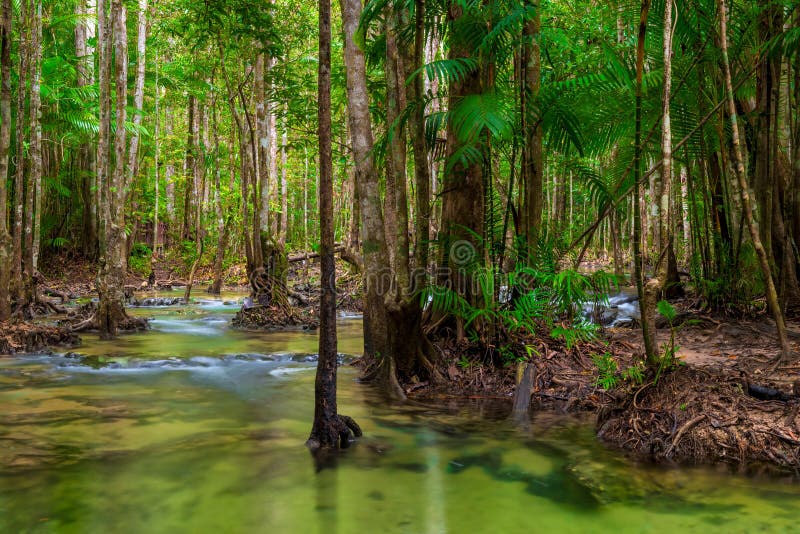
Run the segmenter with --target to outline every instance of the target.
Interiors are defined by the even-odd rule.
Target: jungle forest
[[[800,2],[793,0],[341,0],[0,0],[0,532],[708,532],[796,532],[800,485]]]

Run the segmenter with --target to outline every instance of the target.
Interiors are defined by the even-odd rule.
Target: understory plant
[[[494,349],[505,363],[529,359],[531,351],[523,348],[529,345],[513,341],[538,336],[563,341],[568,350],[579,343],[591,341],[597,337],[600,327],[584,318],[582,311],[587,304],[599,305],[607,301],[608,294],[615,281],[614,276],[602,271],[586,274],[570,268],[560,268],[560,261],[550,253],[533,255],[534,261],[518,256],[513,269],[505,274],[495,265],[488,267],[477,261],[462,267],[471,281],[472,293],[467,295],[445,284],[431,284],[420,290],[420,304],[438,317],[451,316],[462,323],[465,333],[471,340],[485,347]]]

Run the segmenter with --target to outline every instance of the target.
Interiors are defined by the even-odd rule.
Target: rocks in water
[[[314,330],[318,328],[319,322],[317,317],[312,310],[292,308],[280,306],[253,306],[251,300],[249,308],[246,300],[241,310],[235,316],[231,322],[234,327],[253,330]]]
[[[640,314],[638,300],[638,296],[632,293],[621,292],[617,294],[609,296],[607,304],[602,304],[596,305],[593,303],[587,304],[584,308],[584,316],[589,320],[603,327],[620,328],[631,328],[637,326],[640,319]]]
[[[134,298],[130,301],[130,305],[134,307],[153,307],[174,306],[183,304],[184,300],[182,297],[146,297],[148,298],[138,299]]]

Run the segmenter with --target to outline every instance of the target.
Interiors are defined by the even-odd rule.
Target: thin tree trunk
[[[657,215],[653,221],[653,225],[658,227],[657,252],[653,276],[645,285],[642,309],[643,330],[651,339],[644,344],[654,351],[647,354],[648,363],[656,366],[659,362],[655,317],[657,300],[664,290],[668,281],[668,268],[673,238],[671,226],[672,156],[672,138],[670,105],[672,76],[671,68],[672,52],[672,16],[673,4],[672,0],[665,0],[663,45],[664,79],[662,105],[662,167],[661,178],[656,198],[652,199]]]
[[[155,57],[155,114],[154,137],[154,175],[155,180],[154,187],[154,211],[153,234],[153,252],[151,259],[158,255],[160,246],[159,226],[160,222],[159,216],[160,202],[160,162],[159,157],[160,141],[159,137],[160,131],[160,111],[159,107],[160,101],[159,72],[159,57],[157,51]]]
[[[641,317],[648,317],[650,313],[644,287],[643,259],[642,250],[642,236],[640,192],[641,186],[641,159],[643,150],[641,135],[642,107],[642,82],[644,67],[645,40],[647,27],[647,19],[650,6],[650,0],[642,0],[641,4],[637,46],[636,75],[635,121],[634,189],[633,193],[634,201],[634,273],[641,309]],[[650,333],[651,325],[645,319],[642,323],[642,329],[646,355],[648,362],[654,362],[658,359],[657,350],[654,344],[654,334]]]
[[[212,128],[214,147],[214,202],[218,233],[217,246],[214,263],[214,279],[209,290],[211,294],[219,295],[221,293],[222,281],[222,274],[225,249],[227,245],[227,227],[223,210],[221,183],[220,162],[220,142],[217,115],[217,111],[216,98],[212,103]]]
[[[11,245],[11,237],[8,230],[8,217],[7,188],[9,169],[9,158],[11,134],[11,66],[12,11],[11,0],[2,0],[2,18],[0,22],[0,321],[6,321],[11,316],[10,277],[12,256]]]
[[[523,32],[523,84],[522,97],[523,120],[525,135],[525,145],[523,151],[523,166],[522,179],[524,186],[524,208],[522,212],[522,224],[528,256],[527,261],[533,261],[539,237],[542,233],[543,189],[542,123],[534,114],[541,83],[541,55],[539,41],[540,25],[540,5],[535,5],[533,15],[525,24]],[[533,3],[525,3],[530,8]],[[557,193],[554,189],[554,195],[557,199]],[[558,217],[552,217],[554,223]]]
[[[130,141],[127,169],[127,184],[133,184],[138,175],[139,163],[138,152],[140,137],[138,132],[142,122],[142,113],[144,97],[144,89],[146,68],[147,10],[147,0],[138,0],[137,48],[137,61],[134,88],[134,105],[135,113],[132,121],[134,126]]]
[[[38,265],[39,229],[38,222],[40,218],[40,197],[39,193],[43,167],[42,158],[41,101],[40,89],[41,75],[41,23],[42,11],[41,0],[35,0],[31,3],[32,9],[30,16],[30,47],[28,51],[28,62],[30,83],[29,106],[29,126],[30,134],[29,147],[30,167],[26,185],[25,234],[26,299],[30,304],[36,299],[34,277]]]
[[[730,65],[728,57],[727,14],[725,0],[719,0],[719,8],[722,62],[728,105],[728,110],[731,122],[733,151],[735,159],[735,168],[744,215],[759,262],[766,286],[767,300],[776,323],[777,332],[781,347],[781,360],[788,360],[793,352],[789,343],[784,319],[770,267],[767,253],[762,243],[758,227],[754,218],[742,152],[733,88]]]
[[[29,20],[27,2],[23,1],[20,5],[20,42],[18,50],[19,62],[19,73],[17,97],[17,118],[15,131],[16,145],[15,154],[16,166],[14,180],[14,222],[12,236],[12,250],[11,291],[18,308],[24,304],[25,296],[25,288],[23,272],[23,251],[24,207],[25,203],[24,189],[26,162],[24,156],[24,143],[19,141],[24,140],[24,127],[26,122],[25,105],[27,93],[28,57],[28,28]]]
[[[258,142],[257,159],[258,171],[258,183],[257,188],[259,192],[258,219],[259,231],[265,235],[270,235],[270,175],[269,158],[270,134],[268,110],[268,104],[265,91],[265,72],[266,54],[260,53],[257,58],[254,73],[254,92],[256,112],[256,131]]]
[[[96,174],[94,168],[94,152],[90,145],[87,143],[80,146],[78,152],[78,168],[82,176],[81,181],[81,194],[83,202],[82,227],[82,246],[84,255],[91,259],[96,259],[97,253],[97,190]],[[79,18],[75,27],[75,44],[76,56],[79,60],[77,67],[77,75],[76,82],[79,87],[84,87],[94,83],[94,71],[93,58],[88,45],[89,38],[94,36],[91,25],[83,18],[90,13],[89,3],[84,0],[78,0],[76,7],[76,13]]]
[[[279,242],[283,250],[289,237],[288,202],[287,160],[288,129],[286,125],[286,118],[284,118],[283,125],[283,129],[281,143],[281,205],[279,225]],[[284,108],[284,113],[288,115],[288,104]]]
[[[425,18],[426,4],[425,0],[415,0],[415,35],[413,60],[407,69],[419,73],[409,88],[410,92],[409,100],[414,104],[409,117],[409,128],[414,156],[415,189],[416,205],[414,254],[416,267],[419,274],[424,273],[428,267],[431,213],[431,173],[425,135],[425,76],[421,69],[423,65],[425,52]]]
[[[31,164],[28,182],[31,201],[27,204],[32,211],[27,215],[30,219],[31,247],[29,254],[28,269],[29,274],[32,278],[37,271],[40,251],[42,198],[42,181],[43,169],[41,111],[41,79],[42,57],[42,0],[32,0],[33,9],[31,20],[30,79],[31,77],[30,96],[30,154]],[[35,284],[33,279],[29,279],[29,297],[35,300]]]
[[[332,158],[331,137],[331,51],[330,0],[319,0],[319,56],[318,79],[318,130],[320,161],[319,185],[321,245],[321,286],[319,356],[315,384],[315,407],[314,420],[310,436],[306,444],[313,451],[349,446],[351,435],[360,436],[362,432],[354,420],[337,414],[337,346],[334,243]],[[318,461],[323,456],[317,455]]]

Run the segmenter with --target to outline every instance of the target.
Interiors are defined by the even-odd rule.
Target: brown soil
[[[80,344],[80,338],[69,330],[64,328],[48,326],[27,322],[5,322],[0,324],[0,356],[22,352],[35,352],[52,346],[75,347]]]

